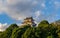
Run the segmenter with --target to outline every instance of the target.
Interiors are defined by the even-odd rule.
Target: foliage
[[[31,25],[24,25],[23,27],[19,27],[15,24],[10,25],[6,30],[1,33],[0,31],[0,38],[60,38],[60,26],[59,25],[55,26],[54,24],[49,24],[48,21],[44,20],[40,22],[37,27],[31,27]]]
[[[45,20],[41,21],[38,25],[38,27],[43,28],[45,28],[49,26],[49,25],[48,21]]]
[[[26,30],[27,30],[27,28],[31,27],[27,25],[22,28],[15,28],[12,33],[12,37],[10,38],[21,38],[21,37]]]
[[[1,30],[0,33],[2,33]]]
[[[0,36],[2,38],[10,38],[13,30],[16,28],[17,28],[19,27],[15,24],[11,24]]]

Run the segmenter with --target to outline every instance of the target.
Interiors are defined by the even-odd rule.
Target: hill
[[[30,27],[32,26],[28,24],[23,26],[23,28],[19,27],[17,24],[12,24],[4,31],[0,34],[0,38],[60,38],[60,28],[56,27],[55,24],[49,24],[49,22],[45,20],[44,20],[40,22],[37,27]]]

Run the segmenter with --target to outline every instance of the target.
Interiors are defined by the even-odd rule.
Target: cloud
[[[35,10],[36,7],[37,9],[38,3],[40,5],[41,4],[40,1],[42,2],[42,6],[40,7],[44,6],[42,7],[46,6],[44,5],[42,0],[3,0],[5,1],[0,0],[1,1],[0,6],[0,12],[4,11],[2,12],[4,12],[8,15],[14,19],[19,20],[24,19],[26,17],[33,16],[35,12],[33,12],[38,10],[39,9]],[[34,9],[33,10],[33,8],[34,8]]]
[[[0,31],[4,31],[8,26],[8,24],[6,23],[4,24],[0,23]]]
[[[38,3],[36,1],[28,0],[7,0],[5,1],[0,1],[3,3],[0,3],[0,11],[2,11],[6,12],[6,14],[13,18],[17,20],[20,20],[26,17],[31,16],[32,16],[33,11],[32,13],[32,8],[36,6],[35,5]]]
[[[51,13],[51,9],[52,11],[53,9],[52,14],[56,12],[53,11],[55,11],[54,7],[58,6],[56,7],[60,7],[59,5],[60,3],[57,3],[53,0],[50,1],[50,5],[49,3],[48,5],[49,1],[45,0],[0,0],[0,13],[4,12],[10,17],[17,20],[21,20],[25,18],[26,17],[35,16],[37,16],[33,18],[37,18],[36,17],[40,19],[38,20],[45,19],[50,18],[51,20],[51,17],[47,17],[51,15],[48,15],[46,13],[47,12],[50,14]],[[53,2],[55,2],[55,6],[54,6]],[[43,12],[44,12],[45,10],[45,14],[41,13]],[[54,17],[53,14],[52,17]],[[49,9],[49,7],[50,7],[50,8]],[[45,9],[46,8],[48,9]],[[38,10],[39,10],[39,11],[38,12]],[[36,19],[36,21],[37,21],[37,20]]]
[[[38,18],[40,16],[41,12],[42,11],[36,11],[35,14],[36,18]]]
[[[36,12],[36,16],[37,18],[40,14],[40,10],[39,12],[37,7],[38,5],[38,3],[40,7],[40,3],[41,4],[39,0],[0,0],[0,14],[4,13],[3,12],[7,14],[8,16],[16,20],[22,20],[27,17],[34,16]],[[0,31],[4,31],[8,26],[8,24],[7,23],[3,24],[0,23]],[[41,8],[43,6],[42,4]],[[37,11],[36,9],[37,8]]]

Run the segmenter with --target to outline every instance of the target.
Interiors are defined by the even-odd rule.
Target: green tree
[[[1,30],[0,33],[2,33]]]
[[[16,28],[17,28],[19,27],[15,24],[11,24],[0,36],[2,38],[10,38],[13,30]]]
[[[1,32],[0,33],[0,38],[60,38],[60,26],[55,26],[55,24],[49,24],[48,21],[44,20],[42,21],[38,24],[38,27],[31,27],[31,25],[24,25],[19,27],[15,24],[11,24],[5,31]]]
[[[57,30],[58,28],[51,24],[50,24],[48,28],[49,36],[53,38],[58,38]]]
[[[58,27],[57,34],[58,34],[58,38],[60,38],[60,25],[56,26]]]
[[[31,28],[28,28],[22,36],[22,38],[30,38],[31,30]]]
[[[30,26],[28,25],[26,25],[22,28],[17,28],[13,30],[11,38],[21,38],[22,36],[29,27],[30,29]]]
[[[38,27],[44,27],[42,28],[48,27],[49,24],[48,21],[45,20],[41,21],[38,25]]]
[[[30,27],[32,28],[28,28],[22,36],[22,38],[40,38],[39,33],[40,33],[40,29],[34,28],[36,27]]]
[[[37,38],[41,38],[41,34],[40,36],[41,33],[41,29],[37,27],[36,27],[35,31],[35,35]]]

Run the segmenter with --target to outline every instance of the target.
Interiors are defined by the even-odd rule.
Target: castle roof
[[[30,19],[34,21],[32,17],[28,17],[25,19],[24,20]]]

